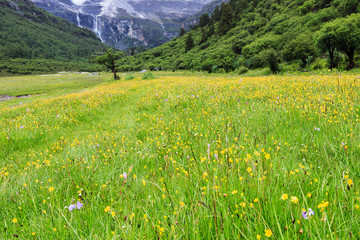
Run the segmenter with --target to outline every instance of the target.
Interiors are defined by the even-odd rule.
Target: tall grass
[[[63,239],[141,239],[330,239],[360,239],[359,178],[360,139],[359,135],[360,107],[359,83],[355,75],[344,75],[280,77],[222,77],[162,76],[161,80],[147,81],[140,80],[117,82],[79,93],[41,99],[29,98],[26,104],[13,106],[9,103],[0,103],[0,157],[3,161],[0,174],[1,236],[6,239],[16,235],[20,238]]]
[[[145,72],[142,77],[143,80],[146,80],[155,79],[155,77],[152,72]]]

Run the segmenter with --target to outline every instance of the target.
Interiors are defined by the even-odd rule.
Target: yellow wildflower
[[[272,231],[270,229],[266,229],[268,230],[265,230],[265,236],[270,238],[272,235]]]
[[[294,204],[298,203],[298,198],[296,196],[292,196],[291,198],[291,202],[296,203]]]
[[[286,200],[288,199],[288,194],[282,194],[281,199],[285,201]]]

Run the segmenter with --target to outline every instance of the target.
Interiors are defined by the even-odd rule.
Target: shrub
[[[244,74],[248,72],[248,68],[244,67],[246,66],[242,66],[238,68],[238,70],[237,68],[235,72],[238,74]]]
[[[155,79],[155,75],[154,77],[153,73],[149,72],[145,72],[143,75],[142,79],[146,80]]]
[[[206,71],[210,73],[213,72],[213,66],[217,64],[211,59],[207,59],[201,64],[200,68],[202,71]]]
[[[278,65],[279,60],[277,52],[273,49],[268,49],[259,53],[259,55],[263,62],[263,65],[269,67],[270,69],[274,74],[279,72],[280,70],[279,63]]]
[[[148,65],[147,64],[147,69],[151,70],[149,71],[154,71],[156,67],[154,63],[153,65],[152,63]]]
[[[132,74],[129,74],[125,76],[125,80],[131,80],[135,78]]]

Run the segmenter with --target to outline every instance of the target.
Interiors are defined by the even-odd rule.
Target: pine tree
[[[187,52],[193,48],[194,44],[194,43],[191,33],[189,33],[186,39],[185,52]]]
[[[216,22],[220,20],[220,10],[219,6],[216,6],[216,7],[211,16],[211,20],[212,22]]]
[[[202,28],[201,31],[202,32],[201,37],[200,44],[204,43],[208,40],[208,36],[207,32],[205,28]]]
[[[233,11],[229,4],[222,4],[221,13],[220,19],[218,27],[218,33],[221,35],[223,35],[233,27]]]
[[[209,24],[210,20],[210,18],[208,14],[206,13],[204,13],[204,14],[200,16],[199,23],[199,27],[204,27]]]
[[[186,32],[182,26],[180,29],[180,31],[179,36],[183,36]]]
[[[215,33],[215,29],[214,25],[211,25],[207,32],[207,35],[210,37],[214,35]]]

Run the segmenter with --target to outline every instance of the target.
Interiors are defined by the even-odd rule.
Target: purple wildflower
[[[310,216],[315,215],[314,211],[310,208],[308,210],[308,216]]]
[[[81,209],[83,206],[83,204],[79,201],[77,201],[76,207],[77,209]]]
[[[306,211],[302,211],[302,216],[304,219],[308,219],[309,217],[308,218],[308,213]]]
[[[125,171],[123,174],[124,179],[126,180],[128,177],[127,173]]]
[[[302,211],[302,216],[304,219],[308,219],[313,215],[315,215],[314,211],[313,211],[310,207],[306,213],[306,211]]]
[[[73,204],[68,207],[69,211],[71,211],[75,209],[77,207],[75,206],[77,205]]]

